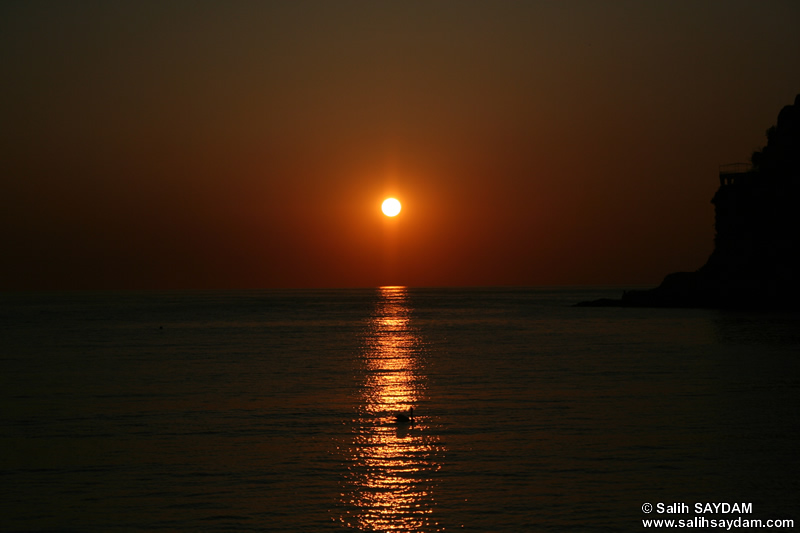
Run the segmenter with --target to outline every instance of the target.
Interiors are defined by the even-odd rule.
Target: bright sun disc
[[[382,211],[386,216],[393,217],[399,214],[401,210],[401,204],[397,199],[393,198],[388,198],[383,202],[381,207]]]

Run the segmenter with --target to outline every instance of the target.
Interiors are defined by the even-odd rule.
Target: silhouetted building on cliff
[[[793,104],[783,108],[779,113],[777,123],[767,131],[767,146],[752,155],[751,164],[723,165],[720,169],[720,186],[712,200],[715,207],[715,247],[706,264],[696,272],[669,274],[658,288],[645,291],[627,291],[619,301],[606,300],[586,303],[592,305],[710,307],[793,307],[800,296],[800,238],[800,97],[800,93]]]

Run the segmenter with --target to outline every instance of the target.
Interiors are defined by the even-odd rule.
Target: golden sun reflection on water
[[[439,531],[434,515],[435,501],[435,474],[440,469],[443,450],[438,438],[431,430],[429,418],[424,415],[426,379],[422,357],[422,341],[411,325],[411,308],[405,287],[382,287],[374,313],[368,325],[362,358],[364,376],[357,416],[354,421],[355,435],[347,465],[348,473],[342,495],[343,512],[340,521],[349,527],[369,531]],[[395,413],[407,412],[410,407],[414,407],[416,416],[412,424],[398,424],[395,420]]]

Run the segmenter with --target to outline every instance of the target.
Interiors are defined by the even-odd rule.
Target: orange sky
[[[4,2],[0,7],[0,139],[1,289],[104,288],[224,288],[600,284],[657,284],[667,272],[701,267],[713,247],[713,196],[719,164],[745,160],[765,143],[764,132],[800,90],[800,2],[719,0],[694,2],[335,2]],[[403,201],[403,213],[392,221],[380,215],[380,202],[390,194]]]

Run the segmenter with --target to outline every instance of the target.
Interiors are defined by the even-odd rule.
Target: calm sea
[[[640,531],[643,518],[670,517],[641,511],[644,503],[749,502],[753,511],[743,518],[792,519],[800,526],[800,314],[660,309],[571,308],[584,299],[619,296],[619,289],[413,289],[387,287],[370,290],[0,294],[0,531],[452,531]],[[393,414],[414,408],[414,424],[396,424]],[[704,517],[735,519],[739,513]]]

